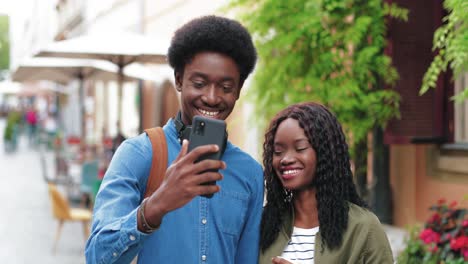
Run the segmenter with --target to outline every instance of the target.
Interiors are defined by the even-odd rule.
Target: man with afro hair
[[[85,250],[87,263],[129,263],[138,255],[138,263],[257,263],[259,248],[259,230],[263,200],[263,173],[260,164],[250,156],[228,141],[223,150],[214,145],[201,146],[188,153],[188,137],[193,117],[197,115],[225,121],[233,110],[245,80],[254,69],[257,57],[250,33],[238,21],[216,16],[205,16],[190,21],[175,32],[168,51],[168,62],[173,69],[176,88],[181,94],[181,108],[177,115],[169,120],[163,128],[167,143],[168,165],[164,180],[158,189],[147,198],[143,199],[153,157],[151,141],[145,133],[125,141],[117,150],[106,173],[95,202],[92,231]],[[217,151],[223,151],[222,160],[206,160],[195,163],[201,156]],[[214,185],[202,184],[215,181]]]

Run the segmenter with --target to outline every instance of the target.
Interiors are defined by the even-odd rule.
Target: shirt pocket
[[[221,191],[215,194],[212,199],[213,213],[214,220],[218,229],[225,233],[238,237],[242,230],[246,221],[246,216],[248,209],[249,200],[249,196],[246,194],[238,192],[224,191],[226,190],[221,189]]]

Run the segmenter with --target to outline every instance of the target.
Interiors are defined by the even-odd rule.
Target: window
[[[454,118],[454,123],[455,129],[454,134],[454,139],[455,143],[463,143],[468,144],[468,99],[460,103],[455,103],[454,108],[455,115]],[[466,74],[460,76],[455,82],[455,94],[462,92],[468,85],[468,73],[464,73]]]

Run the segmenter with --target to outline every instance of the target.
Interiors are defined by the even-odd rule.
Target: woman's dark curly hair
[[[191,61],[195,54],[205,51],[212,51],[224,54],[232,58],[237,64],[240,75],[241,85],[254,69],[257,58],[256,50],[252,41],[251,36],[247,29],[238,22],[227,18],[215,16],[205,16],[192,20],[184,25],[176,31],[171,41],[171,44],[168,50],[168,59],[169,63],[174,70],[179,73],[183,73],[185,65]]]
[[[292,210],[292,203],[288,201],[286,193],[272,166],[272,160],[274,152],[274,141],[278,126],[285,120],[289,118],[297,120],[316,153],[317,163],[314,182],[310,184],[315,186],[321,237],[322,237],[322,250],[324,246],[331,249],[338,248],[341,244],[343,235],[347,227],[349,206],[348,202],[367,207],[365,203],[359,196],[354,185],[352,173],[350,167],[350,160],[346,140],[340,124],[334,115],[325,107],[316,103],[309,102],[292,105],[278,113],[271,122],[265,136],[263,159],[265,169],[264,174],[266,184],[267,202],[262,215],[261,232],[261,247],[264,252],[277,238],[286,215]]]

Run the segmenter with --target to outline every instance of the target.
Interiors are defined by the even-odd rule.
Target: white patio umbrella
[[[122,106],[121,98],[123,77],[123,68],[128,65],[135,62],[146,63],[165,64],[167,51],[169,44],[158,39],[140,34],[128,32],[103,32],[101,33],[94,33],[56,42],[47,47],[39,52],[36,56],[43,57],[81,58],[104,60],[112,62],[118,66],[118,82],[119,86],[118,97],[118,120],[120,121]]]
[[[58,93],[67,94],[67,91],[59,87],[48,84],[47,85],[47,81],[42,81],[39,83],[35,83],[32,85],[29,83],[24,83],[16,82],[9,80],[5,80],[0,82],[0,94],[12,95],[21,96],[31,96],[36,95],[42,93],[50,93],[54,92]]]
[[[79,90],[80,100],[80,108],[82,132],[82,137],[85,138],[85,124],[84,89],[84,85],[83,81],[87,79],[112,80],[119,74],[118,67],[110,62],[95,60],[74,59],[56,58],[32,58],[18,65],[12,76],[12,81],[22,82],[26,82],[47,80],[63,84],[65,84],[73,80],[78,80],[80,84]],[[137,77],[122,75],[122,80],[127,81],[137,80]]]
[[[0,82],[0,94],[15,94],[19,93],[22,89],[22,85],[21,84],[17,82],[14,82],[7,80]]]
[[[61,84],[65,84],[76,79],[86,79],[90,78],[102,80],[114,80],[118,74],[118,67],[111,63],[103,61],[97,60],[71,59],[59,58],[31,58],[18,65],[12,76],[12,80],[17,82],[34,81],[47,80],[56,82]],[[123,80],[130,81],[138,79],[131,76],[123,75]]]

